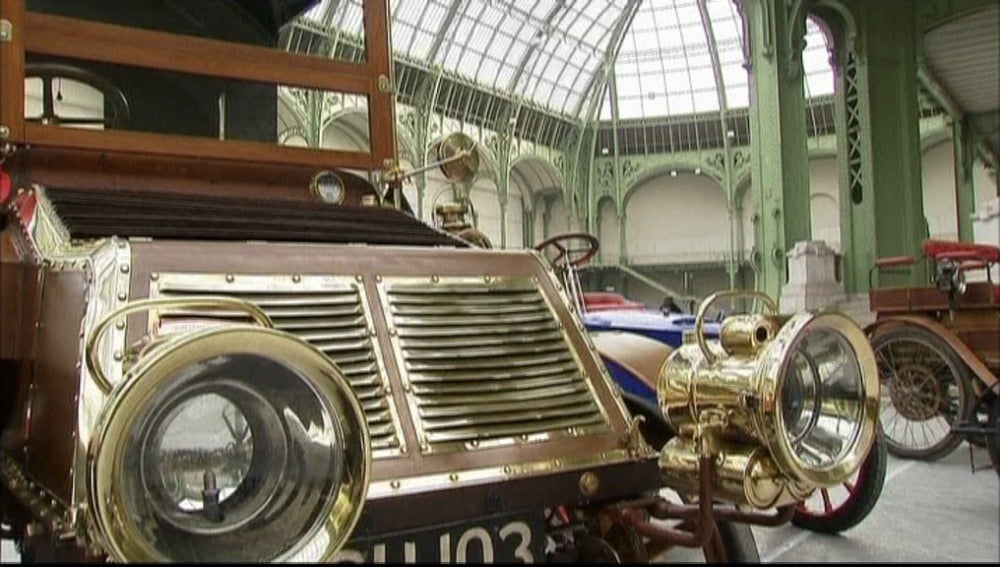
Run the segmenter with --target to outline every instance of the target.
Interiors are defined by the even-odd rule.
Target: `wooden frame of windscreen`
[[[364,0],[365,62],[355,63],[295,54],[267,48],[79,20],[27,11],[25,0],[0,0],[0,16],[9,32],[0,43],[0,79],[4,89],[0,104],[1,141],[20,147],[86,151],[118,156],[139,155],[150,157],[198,159],[206,162],[219,161],[261,165],[302,166],[315,169],[337,167],[374,171],[386,168],[387,160],[395,160],[396,152],[388,0]],[[368,97],[370,153],[280,146],[260,142],[207,139],[161,134],[110,130],[100,131],[66,128],[25,121],[24,114],[24,77],[26,52],[133,66],[151,69],[363,95]]]

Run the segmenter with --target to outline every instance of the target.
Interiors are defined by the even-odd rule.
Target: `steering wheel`
[[[35,62],[25,64],[25,78],[38,77],[42,82],[42,114],[38,117],[27,118],[26,121],[55,125],[88,125],[99,124],[109,129],[122,128],[130,122],[130,110],[128,101],[123,91],[107,79],[89,70],[76,66],[59,63],[40,63]],[[55,113],[52,84],[53,79],[66,78],[83,83],[96,89],[104,95],[105,108],[111,107],[111,114],[100,118],[74,117],[60,117]]]
[[[535,250],[544,254],[550,247],[557,251],[555,257],[551,259],[552,264],[557,267],[571,266],[576,267],[586,262],[594,256],[599,248],[599,240],[594,236],[585,232],[568,232],[554,235],[540,242],[534,246]]]

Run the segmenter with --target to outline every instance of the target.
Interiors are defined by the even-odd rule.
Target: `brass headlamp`
[[[87,498],[92,538],[116,561],[240,562],[257,561],[320,561],[330,559],[349,538],[363,506],[370,478],[371,460],[365,416],[345,377],[325,355],[295,336],[273,329],[267,315],[251,303],[228,296],[140,300],[110,313],[95,326],[86,346],[88,372],[108,395],[87,448]],[[213,310],[206,314],[243,311],[260,326],[238,323],[158,336],[137,352],[123,379],[112,387],[96,354],[103,334],[112,323],[131,312],[160,308]]]
[[[697,490],[698,457],[709,453],[717,459],[715,486],[719,498],[763,509],[803,500],[816,488],[833,486],[846,480],[863,462],[875,438],[879,387],[874,354],[862,330],[848,317],[835,311],[801,312],[790,316],[778,315],[775,303],[762,293],[721,292],[706,299],[698,310],[693,340],[675,350],[662,367],[658,385],[658,400],[664,415],[679,434],[663,448],[659,462],[668,480],[683,489]],[[702,330],[708,307],[720,298],[742,295],[753,296],[763,300],[772,313],[729,316],[722,322],[719,341],[707,341]]]

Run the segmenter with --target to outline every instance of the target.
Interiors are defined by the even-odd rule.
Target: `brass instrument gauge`
[[[310,181],[310,192],[314,198],[325,204],[340,204],[344,201],[346,190],[343,179],[335,172],[328,170],[322,170],[313,175]]]

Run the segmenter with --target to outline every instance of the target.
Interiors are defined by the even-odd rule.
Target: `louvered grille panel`
[[[401,361],[411,394],[410,401],[424,452],[457,449],[471,443],[484,447],[539,436],[570,435],[608,427],[607,421],[554,314],[531,278],[455,279],[388,279],[380,285],[388,307],[395,349]]]
[[[371,325],[366,316],[358,287],[353,281],[323,277],[301,277],[296,283],[289,277],[253,276],[233,277],[233,282],[225,282],[222,277],[186,274],[164,274],[157,279],[156,294],[161,297],[175,297],[209,295],[227,295],[253,302],[272,318],[275,328],[291,333],[308,342],[326,354],[344,374],[361,403],[370,429],[372,448],[376,457],[387,453],[396,454],[400,446],[398,424],[390,399],[383,372],[377,358],[376,344],[369,331]],[[247,316],[242,312],[217,310],[210,312],[172,309],[158,312],[158,320],[167,323],[208,317],[212,319],[226,318],[243,319]]]

